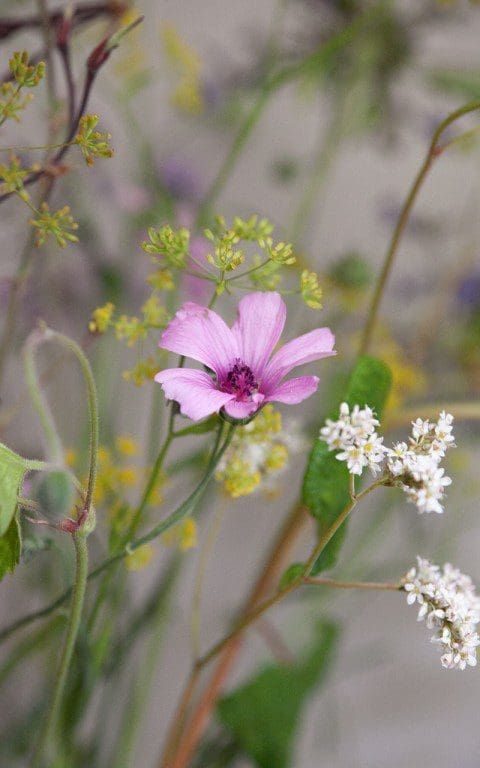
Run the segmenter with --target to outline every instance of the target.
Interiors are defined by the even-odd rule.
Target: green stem
[[[242,153],[253,130],[259,121],[273,92],[273,88],[265,84],[239,129],[225,158],[202,203],[199,208],[197,218],[197,226],[203,225],[208,218],[210,210],[222,191],[238,159]]]
[[[72,141],[68,142],[64,142],[49,144],[33,146],[20,146],[0,147],[0,152],[25,152],[39,150],[49,150],[64,147],[68,147],[76,144],[76,141]]]
[[[241,633],[274,605],[303,584],[309,577],[317,559],[358,502],[360,500],[384,482],[382,478],[351,499],[344,509],[334,522],[325,532],[314,549],[306,564],[302,574],[277,592],[270,598],[261,603],[238,623],[232,630],[197,661],[195,669],[200,670],[205,666],[234,638]]]
[[[191,514],[200,500],[209,482],[213,476],[218,463],[230,444],[235,429],[235,425],[230,425],[223,444],[212,458],[204,476],[193,492],[172,514],[155,526],[145,535],[127,544],[121,551],[106,559],[96,568],[88,574],[88,580],[93,580],[115,564],[126,558],[140,547],[158,537],[188,514]],[[63,604],[72,595],[72,588],[69,588],[52,603],[19,619],[0,632],[0,643],[8,638],[18,630],[36,620],[47,616]]]
[[[174,438],[173,430],[174,426],[175,410],[172,405],[170,412],[167,434],[153,467],[146,485],[140,502],[135,510],[127,535],[127,539],[131,538],[137,529],[157,482],[170,446]]]
[[[60,466],[64,464],[64,452],[61,440],[57,430],[53,416],[47,400],[41,389],[38,375],[35,364],[34,354],[39,344],[43,342],[43,335],[37,330],[32,332],[25,343],[24,352],[24,368],[26,384],[33,404],[40,420],[45,438],[47,450],[47,454],[51,462]]]
[[[438,143],[441,136],[447,127],[461,117],[480,108],[480,101],[476,101],[457,109],[441,122],[434,133],[425,158],[410,189],[401,211],[384,259],[383,265],[374,290],[360,346],[359,355],[367,354],[371,342],[381,301],[398,249],[401,239],[406,227],[410,214],[421,188],[435,159],[443,153],[443,148],[439,148]]]
[[[194,662],[200,656],[201,642],[201,615],[202,593],[208,566],[214,546],[218,536],[224,516],[225,510],[225,505],[222,499],[217,507],[213,520],[209,528],[200,552],[199,562],[195,577],[192,600],[191,617],[191,637],[192,655]]]
[[[88,566],[88,553],[86,536],[84,532],[78,530],[73,536],[76,557],[75,576],[68,627],[52,699],[43,730],[33,760],[33,768],[42,768],[51,765],[49,758],[51,751],[52,741],[55,735],[60,707],[80,625],[86,589]]]
[[[344,105],[346,93],[341,98],[340,103],[335,106],[333,115],[327,130],[326,138],[322,137],[312,161],[312,168],[308,182],[293,217],[288,237],[289,241],[298,244],[307,224],[311,218],[316,199],[327,178],[331,166],[334,160],[343,137]]]
[[[95,382],[90,364],[84,353],[78,344],[68,337],[61,333],[48,328],[43,330],[45,340],[51,339],[57,341],[73,353],[79,362],[87,389],[89,409],[90,426],[89,433],[89,468],[88,479],[84,510],[87,520],[92,510],[92,504],[97,472],[98,451],[99,437],[99,425],[98,402]]]
[[[362,589],[382,591],[399,591],[403,588],[401,584],[389,583],[368,582],[346,581],[338,581],[330,578],[308,577],[304,577],[304,584],[326,586],[343,589]]]

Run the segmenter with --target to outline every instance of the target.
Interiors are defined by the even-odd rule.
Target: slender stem
[[[65,142],[59,142],[59,143],[39,145],[35,146],[18,146],[0,147],[0,152],[24,152],[40,150],[49,150],[58,148],[66,146]],[[76,142],[69,142],[67,146],[70,146]]]
[[[349,589],[384,590],[395,591],[399,591],[403,589],[402,585],[393,583],[362,582],[350,581],[338,581],[330,578],[308,577],[304,577],[304,583],[306,584],[327,586],[336,588]]]
[[[334,111],[327,129],[326,136],[322,137],[314,156],[311,161],[311,170],[306,188],[301,196],[290,226],[288,238],[293,242],[298,244],[312,215],[316,200],[326,180],[343,138],[344,130],[344,104],[346,97],[346,93],[340,97],[339,103],[334,106]]]
[[[52,699],[45,723],[33,760],[33,768],[42,768],[51,765],[49,759],[57,725],[58,717],[81,620],[87,582],[88,560],[88,553],[86,535],[81,531],[77,531],[73,536],[76,557],[75,576],[68,627]]]
[[[262,269],[270,263],[270,257],[263,262],[246,270],[243,272],[227,279],[225,282],[227,284],[247,276],[257,271]]]
[[[37,0],[37,3],[42,24],[42,30],[45,48],[45,57],[47,80],[47,88],[49,107],[49,118],[51,119],[55,111],[56,101],[56,79],[53,58],[53,50],[55,43],[54,36],[55,34],[54,29],[50,24],[50,17],[47,0]],[[51,124],[49,127],[49,133],[52,131]]]
[[[61,466],[64,462],[64,452],[61,440],[57,430],[53,416],[47,400],[42,391],[35,363],[34,355],[37,348],[44,340],[43,335],[38,331],[34,331],[28,338],[24,347],[24,366],[25,378],[27,386],[31,399],[41,423],[46,444],[48,457],[51,462]]]
[[[92,510],[92,504],[97,472],[97,462],[99,438],[99,425],[98,402],[96,387],[95,382],[90,364],[83,351],[78,344],[68,337],[61,333],[48,328],[44,328],[44,340],[50,339],[55,340],[61,344],[74,354],[80,364],[87,389],[90,422],[89,437],[89,455],[90,453],[88,479],[84,510],[86,518]]]
[[[177,727],[177,716],[173,719],[160,765],[170,765],[166,758],[169,745],[177,741],[175,756],[176,765],[186,765],[192,755],[205,727],[210,713],[220,692],[223,682],[234,663],[241,646],[241,636],[230,641],[219,658],[210,680],[198,702],[183,734]],[[297,503],[293,508],[272,547],[261,572],[246,600],[242,611],[243,615],[250,613],[258,602],[264,598],[273,584],[277,583],[288,559],[292,547],[299,534],[304,528],[309,519],[306,509],[301,503]],[[190,679],[197,674],[194,666],[186,685],[193,694],[193,686],[190,686]],[[178,735],[173,739],[174,732]]]
[[[242,153],[253,130],[259,121],[271,96],[276,89],[270,86],[271,75],[277,55],[276,44],[278,34],[281,30],[285,8],[285,3],[281,0],[275,6],[271,33],[267,42],[265,54],[265,64],[266,70],[261,90],[256,98],[252,107],[243,121],[217,174],[199,207],[196,222],[198,226],[205,222],[213,205],[222,191],[234,168],[238,159]]]
[[[191,514],[200,500],[207,486],[214,474],[217,465],[230,443],[234,433],[235,425],[230,425],[224,441],[211,461],[204,476],[195,489],[185,501],[165,519],[159,523],[143,536],[136,539],[126,544],[122,550],[108,558],[88,574],[88,580],[93,580],[117,563],[129,556],[140,547],[158,537],[188,514]],[[0,643],[5,640],[21,628],[40,618],[47,616],[63,604],[72,595],[72,588],[69,588],[54,601],[46,606],[17,620],[0,632]]]
[[[443,148],[438,146],[439,139],[447,127],[461,117],[480,108],[480,101],[475,101],[456,110],[449,115],[440,123],[434,133],[425,158],[410,189],[401,211],[389,245],[384,260],[373,294],[360,346],[360,354],[367,353],[371,342],[381,301],[398,249],[401,239],[406,227],[410,214],[421,188],[435,159],[443,153]]]
[[[195,682],[203,668],[222,651],[230,648],[232,656],[236,650],[236,644],[245,630],[273,606],[304,583],[304,579],[308,578],[320,554],[359,501],[382,483],[384,479],[379,479],[354,497],[350,501],[329,529],[323,534],[307,562],[303,572],[299,577],[285,587],[280,589],[269,598],[257,604],[256,589],[253,594],[253,600],[247,602],[248,607],[243,616],[232,630],[206,653],[196,661],[187,684],[188,700],[183,705],[185,710],[193,693]],[[174,720],[167,740],[167,746],[159,764],[159,768],[184,768],[187,764],[198,740],[205,720],[219,690],[221,681],[230,665],[231,656],[227,655],[223,664],[219,663],[219,668],[212,681],[211,689],[204,698],[190,721],[185,739],[181,739],[182,728],[178,726],[177,715]],[[297,530],[297,510],[295,510],[292,529],[287,525],[287,542],[292,532],[294,536]],[[283,539],[281,538],[266,569],[268,575],[271,562],[278,563],[276,557]],[[173,732],[175,736],[175,754],[173,747]],[[260,596],[264,590],[260,588]],[[185,698],[186,691],[181,698]]]
[[[135,673],[129,697],[123,716],[118,740],[116,745],[114,758],[110,764],[116,768],[131,768],[133,763],[132,754],[134,749],[139,726],[141,725],[142,715],[154,681],[154,673],[162,643],[162,631],[165,627],[165,621],[168,605],[168,589],[158,596],[158,589],[154,606],[155,606],[149,627],[148,646],[144,658]],[[165,577],[163,575],[161,584],[163,589]],[[129,648],[134,639],[130,637]]]
[[[225,505],[224,500],[220,500],[217,506],[213,520],[209,528],[200,552],[199,562],[194,582],[194,587],[192,599],[191,620],[191,635],[192,655],[194,662],[200,656],[201,638],[201,611],[202,595],[205,578],[210,558],[221,527],[225,512]]]
[[[148,504],[155,487],[165,459],[171,444],[174,438],[173,430],[174,426],[175,410],[171,406],[167,433],[151,472],[140,502],[135,510],[127,535],[127,540],[134,535],[142,518],[144,512]]]

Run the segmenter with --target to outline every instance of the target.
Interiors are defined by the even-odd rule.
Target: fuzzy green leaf
[[[6,446],[0,443],[0,537],[5,535],[15,514],[17,507],[17,498],[19,494],[24,475],[27,469],[27,464],[24,459],[12,451]]]
[[[279,665],[268,666],[247,683],[221,700],[217,708],[220,721],[233,736],[235,741],[259,768],[286,768],[291,765],[291,755],[295,733],[308,695],[321,683],[331,663],[333,650],[338,634],[336,626],[331,623],[323,621],[316,626],[315,639],[305,659],[291,666]]]
[[[345,463],[338,461],[335,452],[330,450],[323,440],[317,439],[311,452],[303,484],[303,499],[314,518],[318,519],[320,536],[332,525],[349,501],[349,474]],[[369,404],[380,418],[391,386],[391,374],[389,368],[379,359],[363,355],[358,362],[353,371],[344,397],[339,399],[338,406],[343,400],[351,407],[356,404],[362,407]],[[318,559],[312,572],[312,576],[334,566],[346,534],[345,522],[339,529]],[[332,419],[338,418],[338,407],[331,414]]]
[[[8,528],[4,535],[0,537],[0,581],[4,577],[6,573],[13,573],[20,560],[21,550],[21,533],[17,514],[12,519]]]

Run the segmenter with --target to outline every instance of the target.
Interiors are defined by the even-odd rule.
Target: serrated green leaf
[[[338,461],[334,452],[330,450],[323,440],[317,439],[312,449],[303,482],[303,500],[313,517],[318,520],[320,537],[332,525],[349,501],[349,474],[345,463]],[[362,407],[369,404],[380,418],[391,386],[391,374],[389,368],[379,359],[363,355],[359,360],[353,371],[344,397],[339,399],[337,407],[330,416],[333,420],[338,418],[338,407],[344,400],[352,408],[356,403]],[[347,528],[345,522],[337,532],[319,557],[312,571],[312,576],[334,566],[345,537]]]
[[[332,660],[332,654],[338,635],[337,627],[330,622],[322,621],[316,626],[315,639],[305,659],[291,666],[272,665],[264,669],[251,680],[221,700],[216,707],[221,724],[234,736],[235,741],[259,768],[286,768],[291,765],[291,755],[295,733],[307,697],[322,681]]]
[[[27,469],[27,461],[12,451],[6,446],[0,443],[0,537],[4,536],[8,529],[17,509],[17,498],[19,494],[24,475]]]
[[[6,573],[13,573],[20,560],[21,550],[21,532],[17,514],[12,519],[8,528],[4,535],[0,537],[0,581],[4,577]]]

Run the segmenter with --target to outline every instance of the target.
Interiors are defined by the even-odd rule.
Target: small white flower
[[[480,643],[480,638],[475,629],[480,620],[480,602],[470,578],[448,563],[444,565],[442,570],[425,559],[417,557],[418,567],[410,569],[401,582],[407,597],[407,603],[411,605],[417,602],[420,606],[417,617],[418,621],[425,620],[426,626],[436,631],[430,640],[440,648],[442,666],[448,669],[458,669],[463,670],[468,666],[475,666],[477,662],[476,655],[476,648]]]

